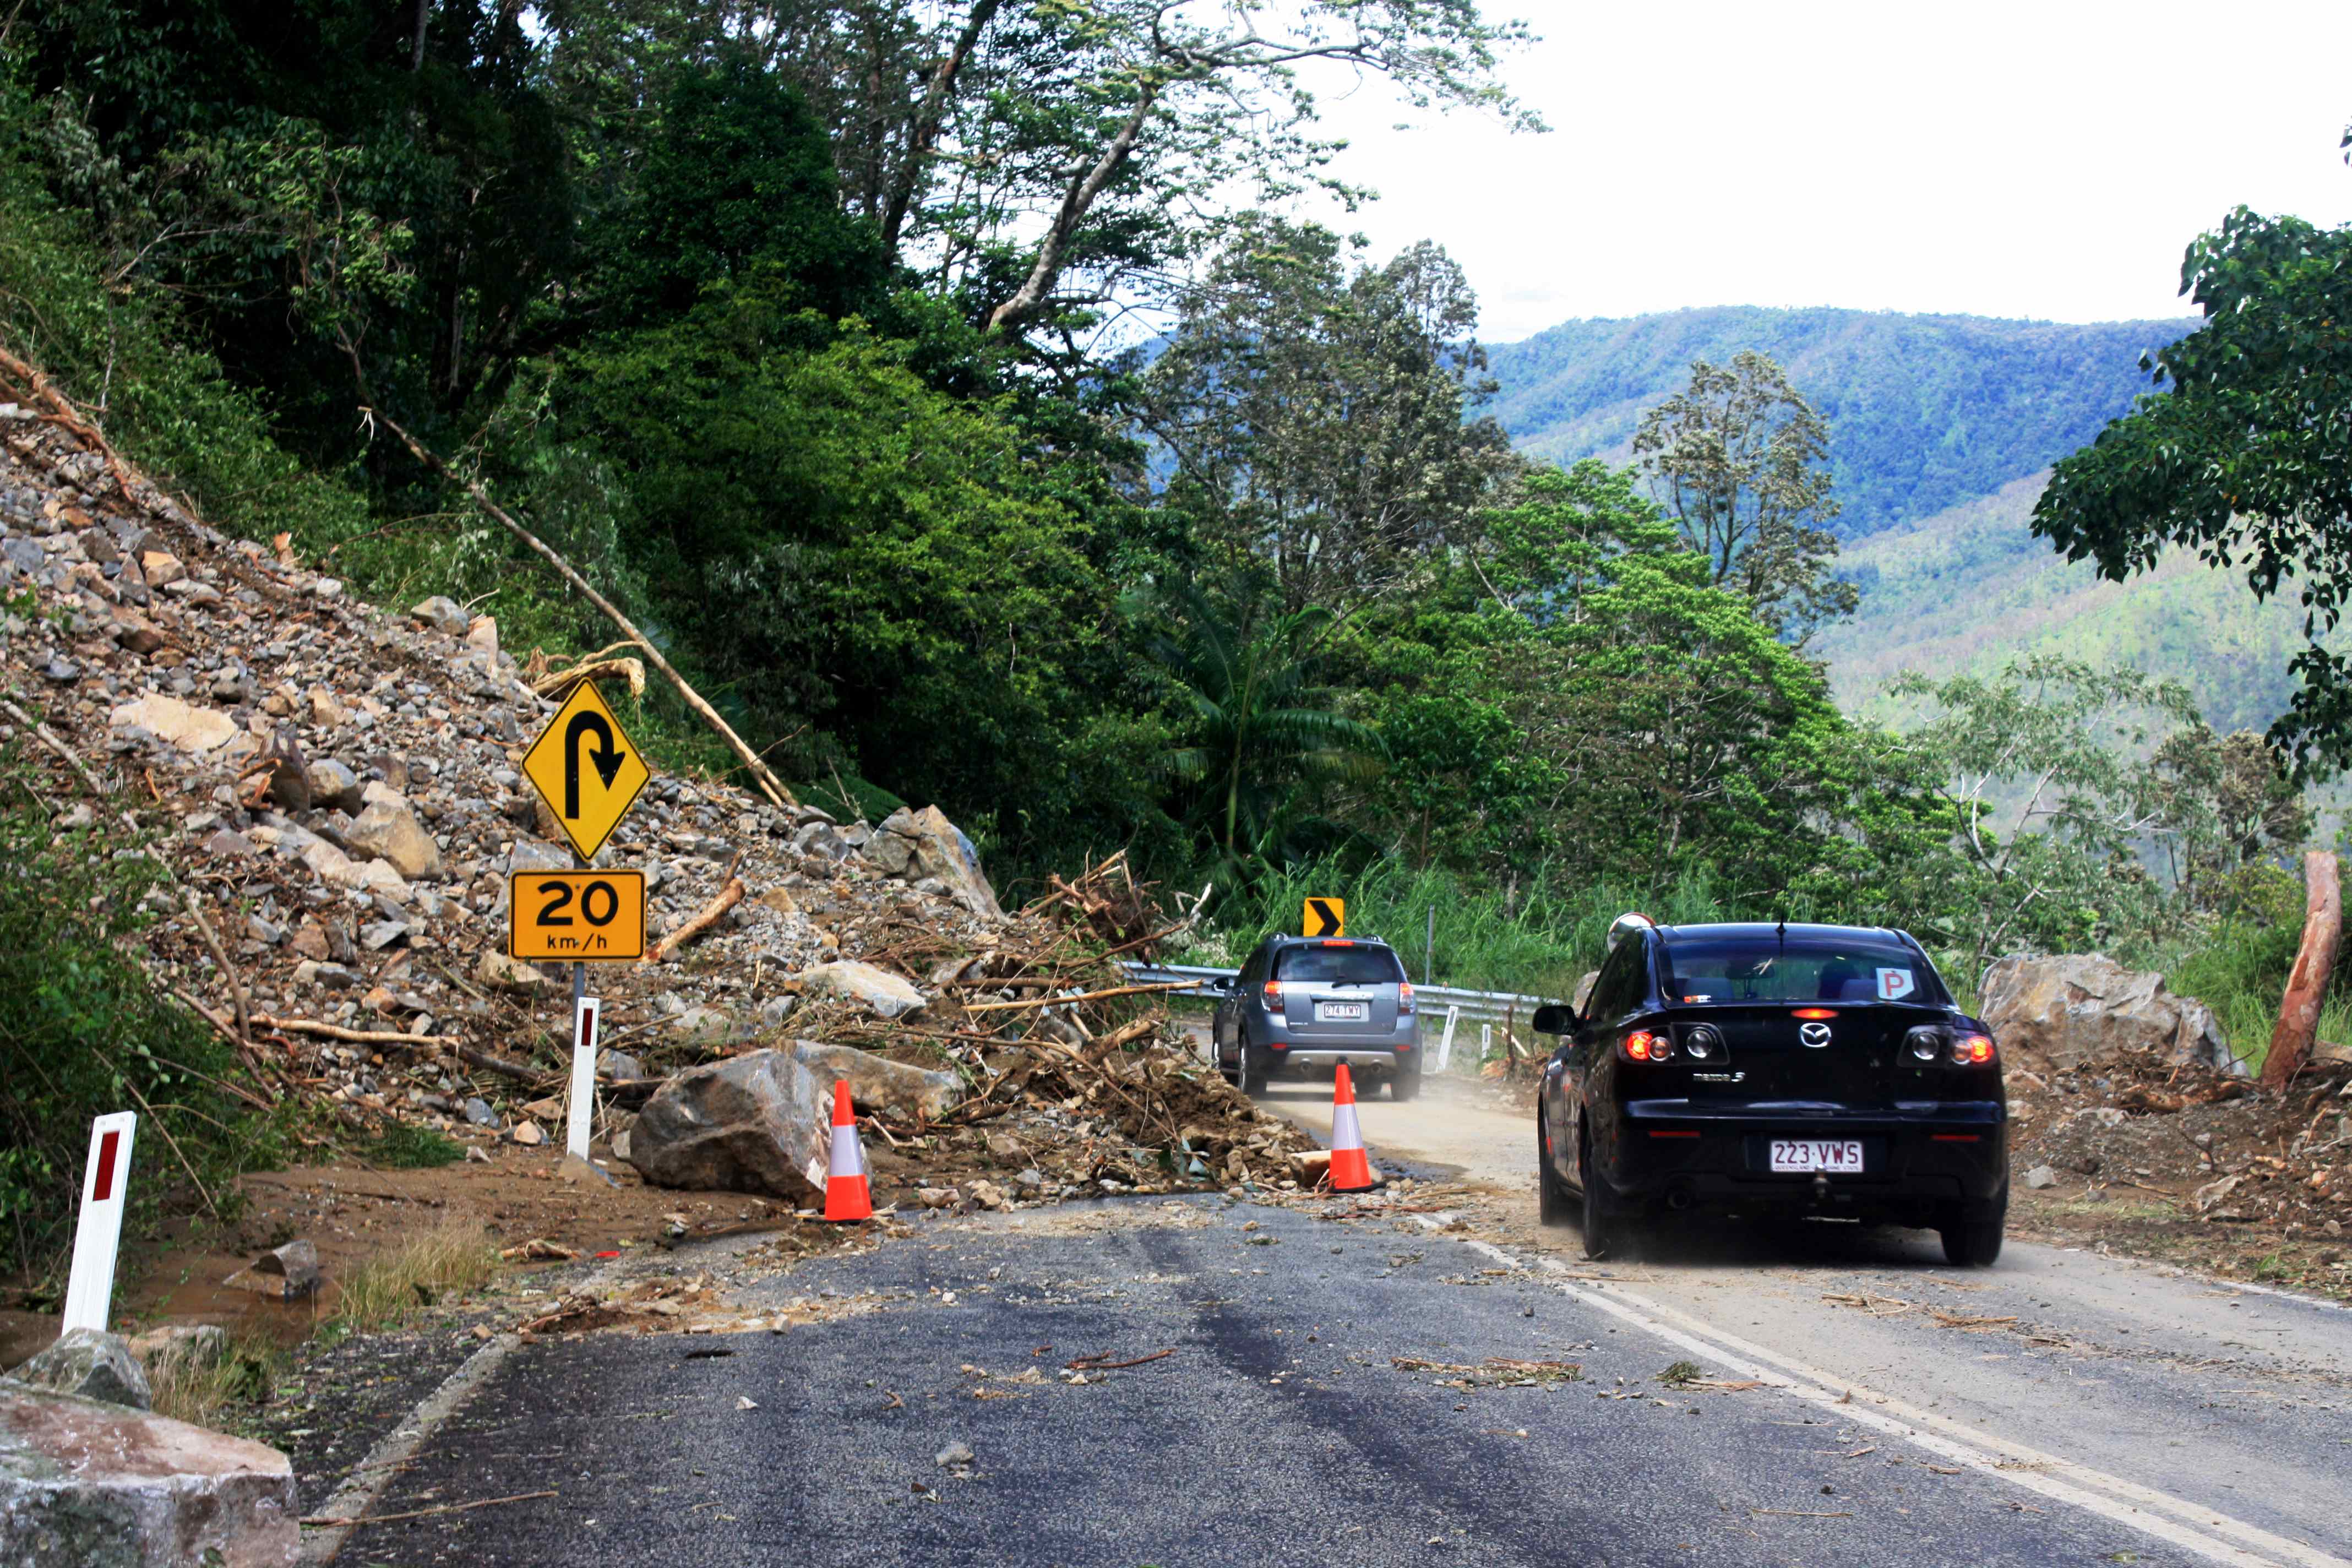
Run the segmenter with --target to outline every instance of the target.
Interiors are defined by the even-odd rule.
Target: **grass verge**
[[[498,1276],[502,1267],[499,1250],[487,1230],[477,1225],[451,1224],[419,1236],[396,1251],[360,1266],[344,1279],[331,1331],[341,1333],[372,1331],[394,1327],[456,1297],[478,1290]]]

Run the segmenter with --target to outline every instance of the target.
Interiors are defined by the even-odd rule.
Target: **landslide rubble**
[[[560,1145],[569,977],[506,957],[508,872],[572,866],[554,823],[520,772],[524,749],[569,689],[565,672],[501,648],[495,622],[437,596],[400,611],[367,605],[289,550],[222,536],[124,466],[64,402],[0,378],[0,739],[37,767],[56,826],[122,853],[134,829],[173,872],[145,939],[153,980],[239,1044],[271,1092],[315,1097],[355,1130],[409,1121],[471,1139]],[[1007,914],[967,840],[936,807],[851,823],[715,782],[657,773],[596,863],[643,869],[658,962],[594,965],[592,986],[604,1000],[598,1152],[617,1168],[635,1114],[668,1075],[773,1046],[805,1064],[819,1047],[853,1047],[952,1076],[961,1088],[866,1120],[878,1200],[985,1207],[1094,1192],[1296,1180],[1290,1157],[1309,1143],[1199,1065],[1150,993],[1127,985],[1110,955],[1148,955],[1163,923],[1118,857]]]

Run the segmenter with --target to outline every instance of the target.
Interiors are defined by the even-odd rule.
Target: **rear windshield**
[[[1391,949],[1354,944],[1340,947],[1304,947],[1283,950],[1277,956],[1275,979],[1332,984],[1390,984],[1403,979],[1401,963]]]
[[[1765,1002],[1906,1003],[1940,1005],[1948,1000],[1935,974],[1915,952],[1896,945],[1868,942],[1830,942],[1816,939],[1778,941],[1768,935],[1759,939],[1673,942],[1664,949],[1664,989],[1668,999],[1685,1004]]]

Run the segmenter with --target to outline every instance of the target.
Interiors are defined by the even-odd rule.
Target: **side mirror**
[[[1535,1032],[1555,1036],[1573,1033],[1577,1026],[1576,1016],[1571,1009],[1556,1005],[1547,1005],[1538,1007],[1533,1016],[1532,1027]]]

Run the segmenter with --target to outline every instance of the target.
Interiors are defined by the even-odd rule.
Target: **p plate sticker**
[[[1878,998],[1882,1000],[1896,1000],[1912,994],[1916,988],[1913,972],[1906,968],[1878,968],[1876,972]]]

